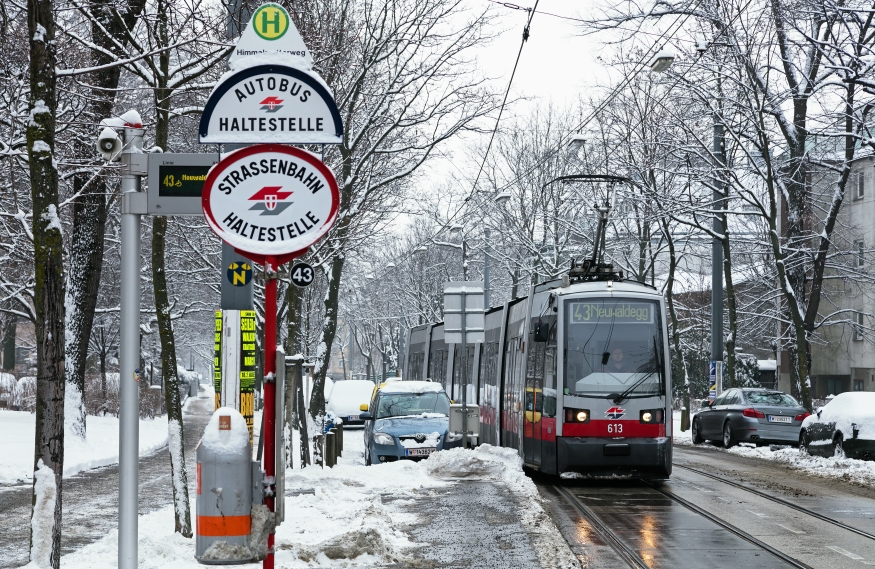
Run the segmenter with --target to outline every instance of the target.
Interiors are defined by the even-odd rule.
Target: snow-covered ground
[[[286,521],[276,530],[276,566],[284,568],[320,567],[372,567],[395,563],[403,566],[413,547],[424,545],[410,540],[404,528],[418,523],[418,516],[403,509],[433,489],[444,488],[461,480],[489,480],[502,485],[518,499],[522,524],[534,538],[534,545],[544,567],[578,567],[569,548],[540,507],[537,490],[521,469],[519,459],[513,451],[484,445],[474,452],[457,449],[440,452],[421,462],[402,461],[365,467],[363,459],[362,431],[349,429],[345,432],[344,455],[333,469],[310,468],[287,471]],[[194,558],[195,542],[173,532],[173,511],[169,507],[139,517],[139,556],[141,569],[172,567],[181,569],[202,567]],[[114,530],[101,540],[63,557],[61,563],[66,569],[99,569],[116,567],[118,535]],[[394,498],[384,502],[383,494]],[[195,511],[194,499],[190,507]]]
[[[704,444],[721,452],[776,462],[793,469],[803,471],[808,474],[828,478],[836,478],[867,486],[875,487],[875,462],[837,457],[824,458],[803,454],[795,447],[771,447],[767,446],[759,447],[745,443],[737,445],[727,450],[709,443]],[[691,431],[680,432],[680,412],[674,412],[674,444],[688,446],[692,446]]]
[[[0,484],[30,483],[32,479],[35,429],[35,415],[28,412],[2,410],[0,414],[0,433],[5,433],[0,439]],[[119,449],[119,418],[88,416],[86,440],[81,439],[65,431],[64,476],[71,476],[84,470],[118,463]],[[140,456],[146,455],[164,446],[168,436],[168,419],[164,416],[140,421]]]

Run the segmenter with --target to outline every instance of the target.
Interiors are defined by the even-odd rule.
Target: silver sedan
[[[704,407],[694,416],[692,424],[692,438],[694,444],[699,444],[707,440],[722,442],[724,447],[729,448],[739,442],[753,443],[757,445],[776,444],[795,445],[798,441],[801,423],[809,414],[794,398],[783,392],[758,388],[734,388],[721,393],[711,405]]]

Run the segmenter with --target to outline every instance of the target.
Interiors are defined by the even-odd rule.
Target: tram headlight
[[[663,409],[652,409],[648,410],[642,410],[640,413],[640,422],[647,424],[660,424],[664,423],[665,417],[665,413]]]
[[[565,408],[565,423],[589,423],[591,415],[589,409],[583,409]]]

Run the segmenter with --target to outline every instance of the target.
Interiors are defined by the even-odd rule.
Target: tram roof
[[[626,292],[642,292],[652,294],[659,294],[657,289],[653,286],[642,282],[629,280],[615,281],[599,281],[577,282],[571,284],[567,287],[563,287],[561,278],[539,284],[535,286],[535,294],[549,290],[554,292],[558,295],[574,294],[584,292],[599,291]]]

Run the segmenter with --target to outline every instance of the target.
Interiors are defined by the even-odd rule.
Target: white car
[[[326,403],[326,411],[332,413],[343,420],[344,426],[362,426],[365,422],[358,417],[361,412],[361,404],[367,406],[371,399],[375,386],[373,382],[366,380],[345,380],[335,382]]]

